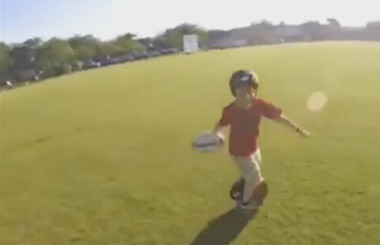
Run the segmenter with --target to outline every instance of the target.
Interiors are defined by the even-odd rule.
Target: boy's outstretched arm
[[[311,134],[307,131],[303,129],[302,129],[296,124],[289,119],[283,114],[281,116],[273,120],[283,125],[284,125],[290,129],[295,131],[296,132],[300,135],[304,137],[309,137],[310,135]]]

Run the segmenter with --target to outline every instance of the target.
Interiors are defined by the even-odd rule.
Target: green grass
[[[380,117],[380,45],[375,43],[319,43],[261,47],[207,52],[191,55],[180,55],[83,72],[10,91],[1,93],[1,159],[0,245],[100,244],[144,245],[227,244],[330,244],[357,244],[374,245],[380,243],[380,170],[379,159]],[[263,173],[270,185],[270,193],[261,211],[248,223],[239,214],[227,213],[234,205],[228,197],[229,187],[239,174],[225,149],[218,154],[202,155],[191,151],[190,142],[197,134],[212,127],[220,115],[222,107],[232,100],[227,86],[229,74],[239,68],[255,69],[261,77],[260,96],[281,106],[289,117],[311,131],[313,137],[306,140],[269,121],[263,121],[260,143],[263,155]],[[306,107],[306,100],[315,91],[323,91],[328,97],[328,104],[321,111],[311,112]]]

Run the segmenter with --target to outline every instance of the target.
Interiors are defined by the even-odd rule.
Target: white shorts
[[[250,197],[255,187],[263,180],[260,168],[261,162],[261,154],[260,149],[257,149],[251,156],[247,157],[233,157],[237,164],[240,170],[241,176],[241,178],[245,180],[244,196],[243,197],[244,200],[249,200]]]

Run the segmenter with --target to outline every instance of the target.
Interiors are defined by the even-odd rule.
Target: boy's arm
[[[217,121],[212,131],[212,133],[219,134],[221,129],[227,126],[231,123],[231,115],[230,111],[227,106],[226,108],[224,108],[220,119]]]
[[[272,104],[262,100],[260,100],[261,103],[263,116],[264,116],[277,122],[283,125],[296,132],[300,135],[304,137],[308,137],[311,135],[307,131],[300,128],[297,124],[293,122],[285,116],[280,108]]]
[[[275,121],[283,125],[284,125],[290,129],[295,131],[296,132],[300,135],[304,137],[309,137],[310,135],[311,134],[307,131],[302,129],[296,124],[289,119],[283,114],[281,114],[278,118],[272,119]]]
[[[220,131],[224,126],[221,125],[219,120],[215,125],[212,131],[212,133],[217,134],[220,132]]]

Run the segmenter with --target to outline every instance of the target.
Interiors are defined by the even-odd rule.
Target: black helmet
[[[252,86],[255,90],[258,89],[259,84],[259,80],[258,77],[255,72],[250,71],[246,70],[239,70],[235,72],[234,72],[231,77],[229,83],[231,92],[235,97],[236,93],[236,89],[241,83],[245,84],[247,83]]]

